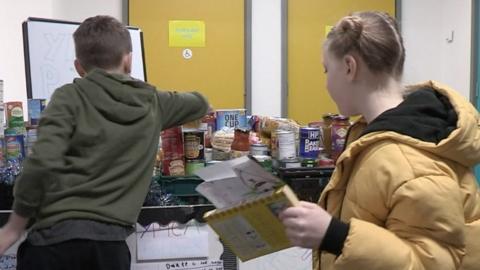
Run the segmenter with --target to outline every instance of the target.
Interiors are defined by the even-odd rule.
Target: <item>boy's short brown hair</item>
[[[96,16],[86,19],[77,29],[73,35],[75,45],[76,57],[84,69],[88,72],[93,68],[112,69],[119,66],[124,55],[132,52],[132,44],[129,31],[124,25],[114,18],[109,16]]]

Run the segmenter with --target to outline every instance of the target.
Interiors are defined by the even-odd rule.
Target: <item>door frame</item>
[[[480,31],[480,0],[472,0],[472,23],[471,32],[472,40],[471,59],[474,61],[471,61],[471,91],[470,100],[479,111],[480,109],[480,59],[480,33],[477,32]],[[480,185],[480,165],[475,166],[475,174],[478,182]]]

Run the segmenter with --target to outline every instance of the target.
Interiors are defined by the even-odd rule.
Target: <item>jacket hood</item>
[[[432,81],[408,87],[409,94],[399,106],[383,113],[369,124],[363,131],[358,146],[371,144],[382,139],[391,139],[434,154],[440,157],[454,161],[468,167],[472,166],[480,162],[480,122],[477,110],[457,92],[442,84]],[[361,147],[353,147],[352,151],[357,152]]]
[[[143,82],[122,74],[112,74],[99,69],[94,69],[83,78],[74,79],[74,84],[86,95],[90,103],[106,118],[113,122],[122,123],[127,123],[135,121],[143,117],[149,112],[152,101],[154,99],[156,91],[154,87],[148,84]]]

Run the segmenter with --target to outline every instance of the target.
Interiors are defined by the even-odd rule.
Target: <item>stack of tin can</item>
[[[22,102],[16,101],[11,102],[5,102],[5,109],[7,129],[5,131],[5,152],[6,160],[10,162],[19,161],[23,160],[26,156],[25,147],[25,138],[24,138],[26,131],[23,118],[23,109]]]
[[[32,153],[33,146],[37,139],[37,130],[40,120],[41,115],[46,106],[46,99],[28,99],[28,122],[26,138],[26,148],[27,156]]]

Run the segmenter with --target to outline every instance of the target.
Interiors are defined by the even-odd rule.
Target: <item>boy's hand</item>
[[[279,217],[286,228],[286,234],[292,243],[293,245],[305,248],[319,249],[328,227],[332,218],[330,214],[316,204],[308,202],[301,201],[299,205],[295,207],[289,207],[280,213]]]
[[[16,242],[21,238],[23,234],[28,223],[28,218],[22,217],[13,212],[10,216],[8,221],[3,228],[0,228],[0,255],[2,255]]]

